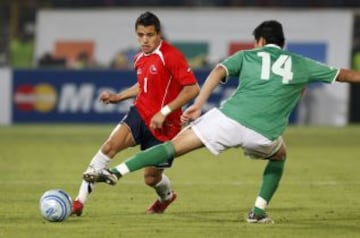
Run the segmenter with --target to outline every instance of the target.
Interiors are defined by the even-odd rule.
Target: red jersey
[[[137,79],[139,86],[139,92],[135,100],[134,104],[141,116],[147,126],[149,127],[150,121],[155,114],[161,110],[161,108],[176,98],[179,93],[185,85],[197,84],[197,82],[195,77],[184,57],[180,51],[163,40],[160,44],[159,47],[149,54],[140,53],[134,57],[134,67],[137,75]],[[169,114],[164,122],[162,130],[150,130],[156,138],[161,141],[166,141],[172,139],[181,129],[181,124],[180,117],[182,113],[182,109],[178,109]]]

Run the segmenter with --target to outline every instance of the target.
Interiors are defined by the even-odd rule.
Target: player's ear
[[[262,46],[266,45],[266,41],[265,38],[261,37],[257,40],[255,40],[254,46],[255,48],[260,47],[264,47]]]
[[[261,47],[266,45],[267,43],[265,38],[264,37],[260,37],[258,43],[259,46]]]

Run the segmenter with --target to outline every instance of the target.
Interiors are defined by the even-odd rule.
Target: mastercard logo
[[[19,86],[15,89],[14,96],[14,100],[15,106],[18,110],[26,112],[36,111],[46,113],[54,109],[57,101],[58,96],[56,90],[51,84],[42,84],[35,85],[24,84]]]

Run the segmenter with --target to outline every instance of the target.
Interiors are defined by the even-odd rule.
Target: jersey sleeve
[[[313,82],[317,81],[318,82],[333,83],[335,80],[339,72],[339,69],[326,65],[314,60],[307,58],[306,58],[305,62],[309,77],[308,80],[309,82]]]
[[[227,73],[228,74],[227,77],[234,76],[239,76],[242,67],[243,57],[243,51],[240,51],[227,58],[220,64],[223,66],[224,66]]]
[[[181,52],[177,51],[173,51],[172,54],[168,55],[168,56],[165,63],[167,68],[173,77],[174,79],[178,81],[180,85],[189,85],[197,83],[197,81],[193,72],[187,62],[184,56]]]

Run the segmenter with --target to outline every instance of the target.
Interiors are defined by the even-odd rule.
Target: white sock
[[[255,203],[255,207],[256,207],[262,210],[265,210],[267,206],[267,201],[261,197],[259,196],[257,196]]]
[[[80,201],[83,204],[85,204],[87,200],[89,194],[94,190],[95,184],[93,183],[89,183],[84,180],[83,180],[80,186],[78,196],[77,195],[76,200]]]
[[[95,155],[91,161],[89,165],[88,170],[90,169],[94,169],[99,170],[103,169],[107,167],[111,160],[110,158],[103,153],[102,152],[100,149]]]
[[[154,186],[154,188],[156,192],[159,196],[160,201],[163,202],[168,200],[172,198],[173,194],[172,188],[171,187],[171,183],[168,177],[164,174],[162,174],[162,178],[159,183]]]
[[[91,161],[87,169],[87,170],[92,169],[100,170],[106,168],[110,162],[112,160],[109,158],[99,150],[95,155]],[[89,183],[83,180],[80,186],[79,190],[78,195],[75,200],[79,200],[81,203],[85,204],[90,193],[94,190],[95,184],[93,183]]]
[[[123,176],[128,173],[130,172],[130,171],[126,164],[124,162],[118,165],[119,166],[114,167],[121,175],[122,176]]]

